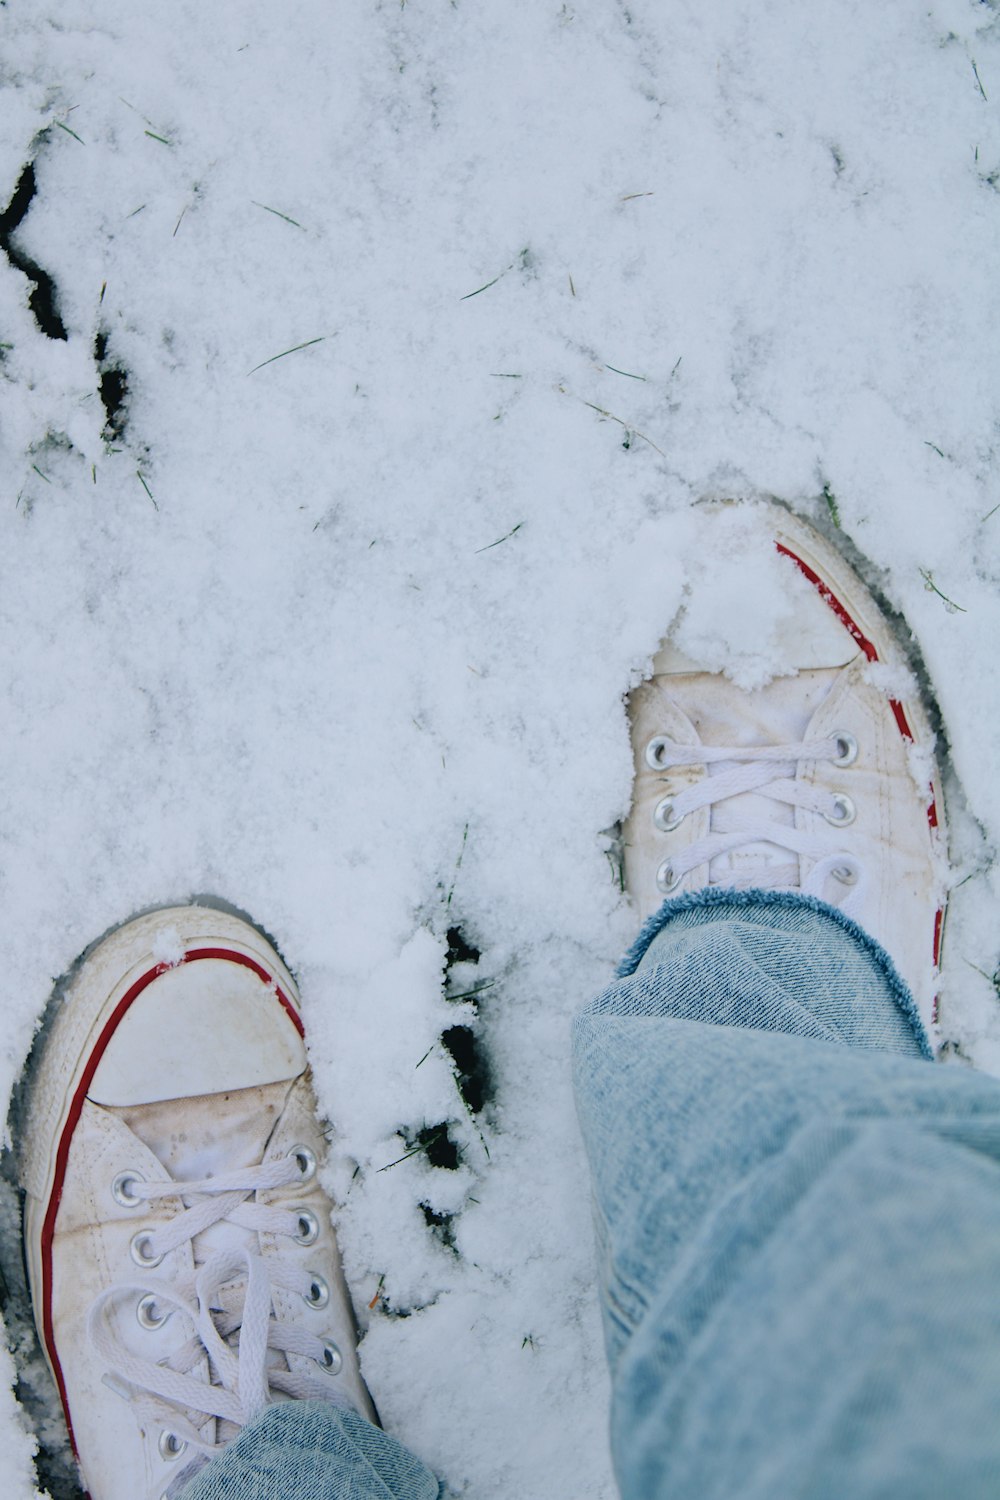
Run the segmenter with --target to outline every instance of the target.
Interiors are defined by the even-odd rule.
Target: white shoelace
[[[140,1420],[159,1427],[179,1447],[185,1443],[209,1456],[221,1451],[238,1431],[270,1404],[272,1392],[296,1399],[320,1398],[342,1406],[350,1404],[332,1378],[342,1365],[337,1346],[273,1315],[272,1290],[294,1292],[315,1307],[328,1292],[324,1281],[274,1255],[266,1258],[241,1246],[210,1255],[192,1274],[172,1282],[139,1273],[142,1280],[119,1282],[101,1292],[88,1313],[88,1335],[107,1369],[106,1384],[128,1398]],[[196,1181],[127,1179],[130,1199],[150,1202],[166,1198],[196,1200],[168,1223],[137,1235],[143,1258],[151,1262],[223,1220],[248,1231],[294,1236],[300,1233],[301,1213],[248,1201],[252,1194],[302,1181],[302,1172],[294,1156]],[[124,1345],[109,1316],[112,1302],[138,1296],[152,1327],[159,1327],[167,1317],[182,1315],[192,1329],[191,1337],[160,1363],[136,1355]],[[210,1416],[216,1418],[216,1441],[207,1440],[199,1430]],[[289,1369],[285,1355],[304,1356],[311,1365]]]
[[[797,889],[832,901],[851,916],[863,906],[866,882],[864,869],[852,853],[831,847],[830,839],[817,831],[807,833],[766,814],[744,819],[729,811],[724,829],[713,831],[688,845],[660,866],[657,884],[666,895],[675,890],[688,872],[706,863],[711,871],[711,883],[732,888]],[[707,807],[713,814],[717,804],[749,794],[822,815],[834,831],[854,821],[854,808],[849,798],[795,780],[797,764],[823,760],[846,766],[853,758],[846,735],[773,746],[739,746],[682,745],[660,735],[649,742],[646,753],[647,764],[658,770],[700,766],[720,768],[674,796],[662,799],[660,828],[669,833],[689,814]],[[792,862],[776,863],[754,858],[746,869],[718,872],[716,861],[736,850],[767,843],[798,857]],[[800,881],[800,859],[813,862],[806,880]]]

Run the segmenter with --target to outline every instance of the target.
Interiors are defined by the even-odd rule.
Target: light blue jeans
[[[929,1065],[930,1049],[908,994],[885,953],[853,923],[825,904],[793,894],[713,891],[667,903],[645,929],[611,985],[576,1018],[574,1058],[578,1111],[591,1163],[605,1332],[613,1386],[611,1429],[615,1468],[624,1500],[995,1500],[1000,1493],[1000,1084],[962,1068]],[[438,1481],[392,1438],[354,1416],[312,1402],[273,1407],[186,1487],[185,1500],[435,1500]]]

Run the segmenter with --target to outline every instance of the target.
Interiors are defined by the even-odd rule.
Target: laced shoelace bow
[[[338,1346],[274,1315],[272,1292],[279,1289],[300,1295],[310,1307],[324,1307],[330,1292],[323,1279],[273,1255],[266,1258],[245,1247],[211,1254],[192,1274],[170,1281],[144,1275],[142,1280],[116,1282],[97,1297],[88,1314],[88,1336],[108,1371],[106,1382],[128,1398],[140,1419],[159,1428],[173,1443],[164,1456],[175,1457],[185,1443],[209,1456],[219,1453],[237,1432],[269,1405],[273,1391],[294,1399],[320,1398],[342,1406],[351,1404],[331,1379],[343,1365]],[[304,1213],[248,1201],[257,1192],[302,1182],[304,1173],[293,1156],[197,1181],[144,1181],[136,1174],[127,1174],[128,1203],[170,1198],[197,1201],[154,1230],[141,1230],[133,1239],[133,1255],[141,1266],[157,1266],[163,1256],[222,1220],[250,1231],[300,1237]],[[152,1330],[178,1314],[192,1327],[191,1337],[159,1362],[133,1354],[113,1327],[109,1313],[116,1300],[137,1296],[139,1323]],[[216,1418],[216,1442],[199,1431],[209,1417]],[[289,1369],[282,1356],[304,1356],[310,1366]]]
[[[646,747],[646,762],[653,770],[666,771],[682,767],[719,767],[675,795],[664,796],[654,810],[654,823],[662,832],[673,832],[688,814],[751,793],[784,805],[818,814],[836,830],[854,822],[855,808],[850,798],[795,779],[797,765],[824,760],[843,768],[855,761],[858,747],[852,735],[838,734],[831,737],[778,745],[740,746],[682,745],[663,735],[652,738]],[[657,885],[662,894],[671,894],[691,870],[752,844],[769,843],[797,857],[795,861],[778,864],[756,859],[747,871],[729,870],[721,879],[713,872],[712,883],[734,888],[796,888],[830,900],[828,886],[832,876],[844,893],[836,902],[848,915],[863,905],[866,880],[862,865],[850,851],[831,849],[829,838],[768,816],[742,817],[730,812],[727,828],[713,830],[662,862],[657,872]],[[800,860],[812,862],[806,879],[800,882]]]

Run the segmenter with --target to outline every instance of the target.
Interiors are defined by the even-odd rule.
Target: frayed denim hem
[[[802,909],[811,911],[836,925],[865,952],[880,969],[892,998],[911,1026],[923,1057],[928,1060],[934,1060],[934,1053],[912,995],[899,974],[889,954],[860,925],[837,908],[813,896],[789,890],[735,890],[724,887],[706,887],[701,890],[665,900],[663,904],[644,924],[637,938],[621,961],[615,973],[616,980],[631,977],[637,970],[651,943],[674,917],[683,912],[715,907],[728,908],[736,913],[745,908]]]

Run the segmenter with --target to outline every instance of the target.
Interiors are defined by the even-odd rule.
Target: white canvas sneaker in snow
[[[357,1365],[355,1326],[330,1221],[331,1205],[317,1174],[326,1150],[307,1067],[296,986],[275,951],[255,928],[225,911],[189,906],[145,914],[107,936],[80,963],[43,1042],[28,1101],[18,1165],[25,1195],[25,1247],[35,1318],[91,1500],[155,1500],[176,1494],[200,1467],[268,1404],[296,1398],[323,1398],[376,1417]]]
[[[817,532],[778,505],[715,503],[702,507],[707,548],[718,548],[718,572],[701,583],[719,625],[714,634],[711,611],[680,625],[654,657],[652,678],[629,695],[636,778],[631,812],[623,831],[625,883],[646,918],[666,899],[708,886],[802,890],[843,909],[887,950],[912,992],[925,1021],[933,1020],[946,879],[943,807],[931,728],[906,662],[882,610],[852,568]],[[758,666],[773,656],[779,675],[757,686],[745,666],[755,653]],[[730,662],[748,678],[751,685],[738,686],[729,674]],[[753,640],[757,625],[770,638]],[[779,592],[780,609],[768,602]]]

